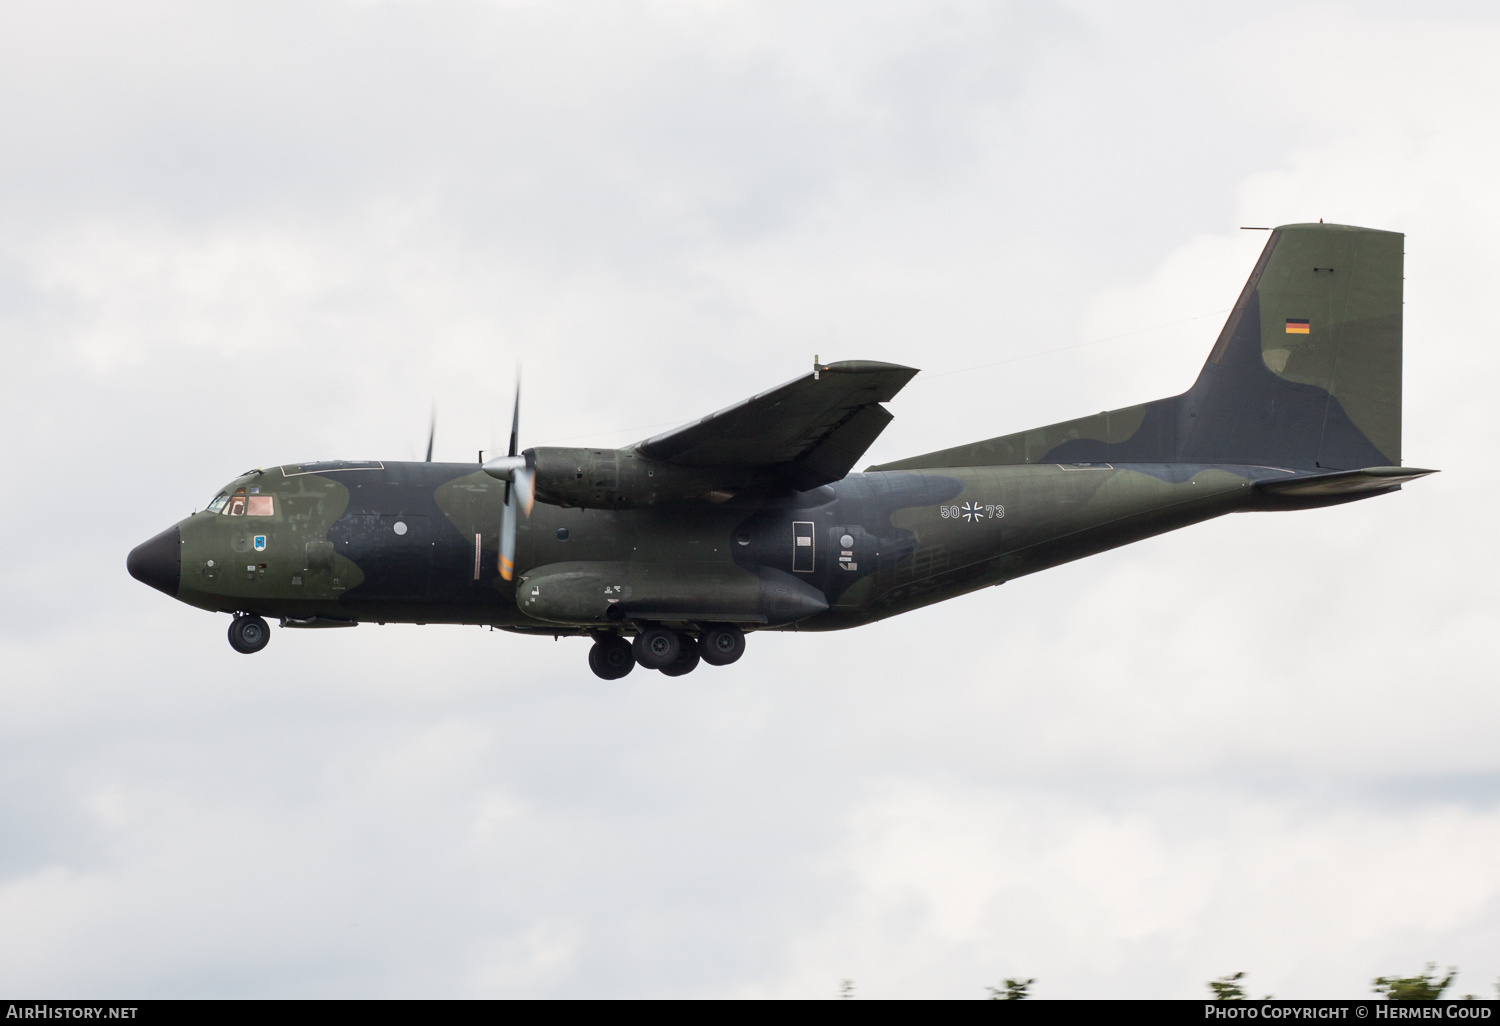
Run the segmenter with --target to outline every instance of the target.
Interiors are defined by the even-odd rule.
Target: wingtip
[[[819,369],[823,372],[838,374],[863,374],[885,372],[908,372],[908,377],[920,373],[919,369],[897,364],[877,361],[859,360],[849,360],[820,365]]]

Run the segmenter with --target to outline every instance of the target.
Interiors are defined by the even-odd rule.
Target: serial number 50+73
[[[961,506],[941,506],[940,511],[942,517],[956,519],[961,518],[968,522],[974,522],[978,520],[987,519],[1003,518],[1005,514],[1004,506],[999,504],[989,505],[982,505],[975,503],[966,503]]]

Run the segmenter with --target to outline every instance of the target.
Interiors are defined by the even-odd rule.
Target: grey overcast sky
[[[0,6],[0,388],[6,473],[0,510],[0,992],[41,996],[833,996],[848,977],[861,997],[980,997],[1004,976],[1035,976],[1038,997],[1205,996],[1208,978],[1244,969],[1256,993],[1358,997],[1376,975],[1458,964],[1458,991],[1490,994],[1500,970],[1500,664],[1495,533],[1500,251],[1500,21],[1493,4],[806,2],[18,2]],[[247,468],[309,458],[419,458],[435,402],[438,459],[469,459],[504,436],[515,362],[526,367],[525,441],[629,442],[804,372],[815,354],[922,366],[869,459],[890,459],[1171,394],[1189,385],[1265,238],[1237,228],[1319,219],[1407,232],[1405,461],[1445,471],[1392,496],[1316,512],[1229,517],[851,633],[757,636],[736,666],[676,680],[643,672],[609,685],[587,673],[584,647],[451,626],[281,632],[253,659],[228,649],[224,620],[177,604],[126,577],[124,555]]]

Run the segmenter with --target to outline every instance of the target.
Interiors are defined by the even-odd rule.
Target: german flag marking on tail
[[[1285,332],[1288,334],[1310,334],[1310,319],[1299,319],[1287,318],[1285,325]]]

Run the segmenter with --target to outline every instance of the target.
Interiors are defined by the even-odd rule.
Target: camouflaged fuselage
[[[587,626],[542,622],[519,610],[515,596],[536,569],[563,563],[607,563],[683,577],[773,569],[791,576],[826,596],[827,611],[785,626],[801,630],[834,629],[862,624],[1216,516],[1264,504],[1253,486],[1257,481],[1295,477],[1286,471],[1251,467],[1057,465],[960,468],[854,474],[830,486],[747,502],[702,503],[641,510],[599,510],[537,505],[520,526],[516,582],[500,579],[497,546],[504,486],[467,464],[388,463],[325,473],[278,467],[239,479],[230,486],[273,498],[269,517],[202,512],[181,521],[180,600],[201,608],[300,620],[484,624],[567,634]]]

